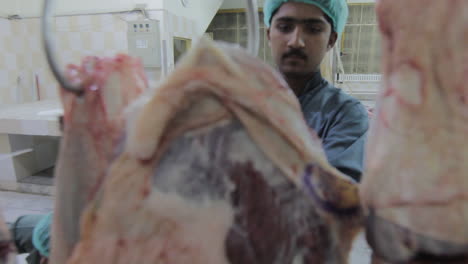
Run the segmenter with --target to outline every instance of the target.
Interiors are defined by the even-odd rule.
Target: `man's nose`
[[[305,43],[303,37],[303,33],[300,27],[296,27],[292,33],[291,33],[288,45],[291,48],[303,48],[305,47]]]

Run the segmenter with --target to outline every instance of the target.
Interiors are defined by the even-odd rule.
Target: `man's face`
[[[268,30],[268,38],[272,53],[273,58],[280,71],[287,77],[301,77],[309,75],[313,72],[317,71],[322,60],[327,51],[332,48],[336,41],[337,35],[332,29],[330,24],[326,19],[326,15],[318,7],[309,4],[294,2],[287,2],[282,5],[273,17],[271,22],[271,26]]]

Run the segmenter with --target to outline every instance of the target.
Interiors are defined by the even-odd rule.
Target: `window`
[[[213,39],[217,41],[224,41],[238,44],[244,47],[247,47],[247,27],[245,10],[226,10],[220,12],[216,15],[207,29],[207,33],[213,36]],[[267,39],[266,30],[263,20],[263,12],[259,11],[260,23],[260,45],[258,57],[268,63],[272,64],[272,59],[270,50],[268,46],[268,41],[264,41]]]
[[[174,45],[174,62],[177,63],[180,58],[190,49],[191,45],[191,40],[177,37],[174,37],[173,41]]]
[[[349,18],[342,38],[341,47],[342,54],[341,59],[343,63],[343,67],[346,74],[373,74],[380,73],[380,58],[381,60],[380,38],[375,11],[375,3],[367,3],[365,4],[349,4]]]

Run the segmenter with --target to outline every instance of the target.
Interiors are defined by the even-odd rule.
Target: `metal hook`
[[[247,2],[246,16],[247,15],[248,34],[247,49],[251,55],[255,56],[255,58],[258,54],[259,50],[260,39],[259,26],[259,22],[258,7],[257,0],[246,0]]]
[[[54,22],[52,14],[52,6],[51,2],[55,0],[44,0],[43,12],[41,29],[42,31],[42,37],[43,45],[45,50],[47,61],[52,72],[55,77],[62,88],[70,92],[74,93],[78,95],[82,94],[83,90],[79,85],[74,85],[69,82],[60,71],[58,66],[57,59],[55,56],[54,51],[56,51],[55,46],[53,40],[52,29]]]

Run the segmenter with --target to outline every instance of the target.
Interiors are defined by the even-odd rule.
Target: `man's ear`
[[[270,35],[270,28],[267,28],[267,34],[268,44],[269,48],[271,45],[271,41],[269,40],[271,40]]]
[[[327,51],[328,51],[332,48],[333,48],[336,43],[337,39],[337,33],[333,31],[330,35],[329,42],[327,47]]]

